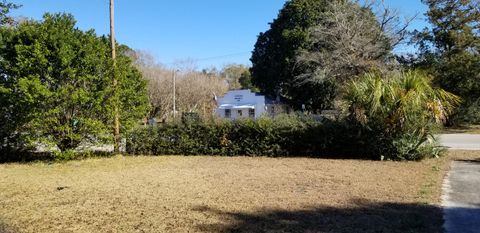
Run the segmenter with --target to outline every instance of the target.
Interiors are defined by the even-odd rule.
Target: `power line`
[[[213,60],[221,58],[233,57],[241,55],[243,55],[251,53],[251,51],[249,51],[247,52],[234,53],[230,54],[222,55],[211,57],[204,58],[198,59],[193,59],[196,61],[200,61]]]
[[[197,58],[188,58],[185,60],[190,60],[190,59],[195,62],[198,62],[211,60],[215,60],[223,58],[234,57],[242,55],[250,54],[252,52],[250,51],[246,52],[233,53],[229,54],[221,55],[210,57],[195,59]],[[178,63],[176,62],[173,62],[169,63],[165,63],[165,65],[172,65]]]

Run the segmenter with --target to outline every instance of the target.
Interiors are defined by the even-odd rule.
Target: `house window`
[[[231,118],[231,110],[229,109],[225,109],[225,118]]]
[[[237,113],[237,114],[240,118],[241,116],[242,118],[243,112],[242,110],[238,110]]]
[[[255,118],[255,109],[249,109],[249,117],[251,118]]]

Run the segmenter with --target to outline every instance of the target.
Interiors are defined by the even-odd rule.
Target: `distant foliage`
[[[224,79],[215,74],[204,73],[189,69],[181,70],[169,69],[155,62],[153,58],[147,52],[136,51],[134,55],[137,65],[147,83],[148,94],[148,98],[151,108],[149,114],[149,118],[155,118],[160,121],[173,121],[173,74],[176,78],[175,88],[176,90],[176,106],[175,108],[178,113],[189,112],[193,112],[197,113],[204,118],[212,118],[215,107],[214,95],[221,96],[228,90],[228,85]]]
[[[13,19],[9,14],[12,9],[16,9],[20,7],[21,6],[10,2],[8,2],[5,0],[0,0],[0,26],[7,25],[12,25],[14,21]]]
[[[480,98],[476,99],[470,100],[469,99],[465,100],[463,104],[458,108],[456,110],[454,114],[453,114],[449,123],[454,125],[471,124],[480,124]]]
[[[230,91],[231,90],[244,89],[250,89],[254,88],[254,87],[251,82],[251,75],[248,67],[244,65],[238,64],[229,64],[224,67],[221,72],[220,75],[228,82]]]

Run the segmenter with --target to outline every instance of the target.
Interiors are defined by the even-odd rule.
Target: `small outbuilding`
[[[222,118],[231,119],[250,118],[254,119],[258,118],[262,116],[269,116],[274,117],[281,113],[288,112],[288,107],[284,104],[283,104],[278,100],[272,100],[268,98],[263,95],[253,92],[247,88],[243,90],[233,90],[229,91],[223,96],[217,99],[216,115]]]

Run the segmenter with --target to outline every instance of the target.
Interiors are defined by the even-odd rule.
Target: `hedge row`
[[[319,122],[307,117],[298,116],[283,116],[275,119],[265,118],[254,120],[227,121],[213,122],[195,122],[184,124],[167,124],[138,128],[129,133],[127,137],[127,153],[134,155],[214,155],[233,156],[237,155],[260,156],[299,156],[378,159],[379,155],[372,151],[372,147],[367,147],[371,142],[358,131],[359,129],[344,122],[330,121]]]

